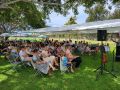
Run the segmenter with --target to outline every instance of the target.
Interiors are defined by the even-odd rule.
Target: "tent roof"
[[[90,22],[84,24],[78,25],[71,30],[93,30],[96,29],[94,30],[99,29],[104,29],[109,30],[109,28],[120,27],[120,19],[115,19],[111,20],[106,20],[102,21]]]
[[[114,19],[110,20],[98,21],[93,22],[89,22],[81,24],[77,24],[69,25],[61,27],[51,27],[36,29],[28,31],[22,31],[24,32],[39,33],[45,33],[54,32],[58,32],[73,31],[77,31],[75,30],[82,32],[93,32],[93,33],[97,31],[97,29],[104,29],[111,33],[116,32],[120,32],[120,19]],[[114,30],[115,29],[117,30]]]
[[[0,36],[6,37],[12,35],[9,33],[2,33]]]

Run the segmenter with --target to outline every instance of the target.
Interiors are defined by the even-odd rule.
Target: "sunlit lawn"
[[[94,56],[92,54],[91,56],[87,55],[82,56],[82,63],[79,69],[74,72],[76,73],[71,73],[61,74],[60,70],[55,72],[51,75],[53,76],[46,76],[42,77],[39,75],[35,75],[35,73],[34,69],[29,67],[25,69],[26,68],[19,68],[19,70],[20,71],[16,72],[10,68],[12,67],[2,56],[0,59],[0,90],[120,90],[120,62],[115,62],[115,72],[114,72],[117,77],[118,78],[114,78],[112,75],[105,73],[102,75],[100,75],[98,80],[96,82],[96,72],[93,71],[100,65],[100,56],[99,54]],[[107,64],[107,68],[110,72],[111,70],[112,52],[114,50],[115,46],[115,44],[111,42],[109,42],[111,47],[111,54],[109,55],[109,59]],[[99,43],[96,41],[91,41],[85,40],[88,41],[90,43]],[[73,41],[75,41],[74,39]]]
[[[72,74],[71,73],[61,74],[60,71],[58,71],[54,72],[52,76],[46,76],[42,77],[38,75],[38,76],[34,74],[36,72],[32,69],[34,68],[29,68],[29,67],[25,69],[24,68],[19,70],[18,72],[11,70],[11,66],[5,59],[1,58],[0,61],[0,90],[120,90],[120,62],[116,62],[115,65],[115,70],[118,71],[114,73],[117,75],[117,78],[112,77],[110,74],[106,74],[105,72],[102,76],[101,75],[97,81],[95,80],[96,78],[96,72],[93,71],[100,65],[100,57],[99,55],[95,56],[91,56],[85,55],[86,56],[82,56],[83,61],[79,69]],[[111,70],[111,65],[112,55],[110,55],[109,60],[107,65],[107,69],[110,70]]]

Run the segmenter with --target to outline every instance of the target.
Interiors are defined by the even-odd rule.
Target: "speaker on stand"
[[[115,58],[115,48],[112,53],[113,58],[112,56],[112,62],[111,67],[112,65],[111,69],[111,72],[115,72],[114,68]]]
[[[116,77],[116,76],[105,68],[106,62],[107,64],[107,55],[105,51],[105,48],[103,44],[104,43],[102,42],[107,40],[107,30],[98,30],[97,33],[97,40],[100,41],[101,41],[100,51],[101,53],[101,64],[95,71],[97,72],[98,70],[98,73],[96,73],[96,80],[97,80],[99,75],[102,75],[104,71],[110,74],[115,77]]]
[[[98,30],[97,33],[97,41],[106,41],[107,39],[107,30]]]

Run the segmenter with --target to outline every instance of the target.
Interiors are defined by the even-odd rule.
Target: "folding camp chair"
[[[6,57],[11,65],[14,66],[11,68],[15,70],[16,71],[17,71],[17,67],[20,65],[22,65],[22,62],[21,61],[17,61],[19,57],[15,58],[14,59],[12,55],[10,55]]]
[[[21,62],[23,67],[26,68],[28,66],[28,62],[30,65],[32,64],[27,61],[23,61],[20,56],[19,54],[19,59]]]
[[[61,57],[60,64],[60,68],[61,72],[70,72],[71,66],[73,64],[68,64],[68,62],[67,58],[63,58],[65,59],[63,61]]]
[[[0,59],[3,54],[1,50],[0,51]]]
[[[41,71],[39,70],[38,69],[36,64],[32,61],[31,62],[31,63],[35,71],[35,75],[41,75],[43,78],[43,75]]]

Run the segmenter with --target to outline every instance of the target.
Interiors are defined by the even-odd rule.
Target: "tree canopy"
[[[70,17],[69,20],[64,24],[67,25],[77,24],[76,19],[75,17]]]
[[[34,28],[38,28],[45,27],[45,23],[44,19],[46,18],[43,13],[43,12],[38,11],[38,10],[34,4],[30,2],[26,2],[21,1],[11,4],[10,5],[11,8],[4,8],[0,9],[0,27],[4,30],[2,31],[7,32],[14,29],[15,28],[19,27],[23,28],[27,26],[28,25],[32,26]]]
[[[31,2],[35,4],[40,5],[41,9],[44,10],[45,14],[48,14],[52,12],[52,11],[56,11],[54,12],[60,13],[66,15],[68,10],[72,9],[72,11],[76,14],[78,14],[78,6],[82,5],[88,8],[92,7],[94,4],[99,3],[103,5],[106,4],[108,4],[108,2],[112,2],[112,4],[115,4],[120,2],[120,0],[1,0],[0,4],[0,8],[6,8],[8,7],[9,9],[10,5],[11,4],[21,1],[27,2]]]
[[[115,8],[114,6],[115,10],[114,9],[113,11],[111,6],[107,8],[106,9],[106,5],[103,5],[99,3],[95,4],[93,7],[89,8],[88,7],[85,11],[88,15],[87,20],[85,20],[89,22],[90,21],[96,21],[110,19],[120,19],[120,2],[117,2]]]
[[[104,8],[106,7],[101,4],[96,4],[94,7],[88,8],[84,11],[89,15],[86,21],[89,21],[87,22],[92,21],[96,21],[108,19],[109,13],[110,12],[106,9]]]
[[[120,9],[115,9],[113,13],[110,14],[109,18],[112,19],[120,19]]]

